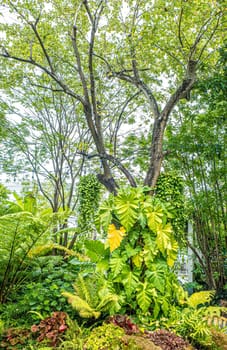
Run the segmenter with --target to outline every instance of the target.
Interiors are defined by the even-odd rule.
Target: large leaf
[[[156,239],[152,233],[148,231],[144,231],[143,234],[144,243],[145,243],[143,252],[144,260],[146,264],[146,265],[149,269],[149,266],[154,260],[157,255],[158,255],[159,251],[157,244]]]
[[[121,223],[125,228],[128,231],[134,225],[138,218],[139,199],[136,193],[127,191],[122,191],[115,199],[115,209],[117,216],[118,216]]]
[[[105,244],[97,240],[86,240],[84,243],[86,250],[86,255],[90,258],[92,262],[96,263],[100,261],[104,258],[108,256],[109,251],[105,248]]]
[[[167,271],[167,267],[165,263],[159,262],[158,262],[151,265],[151,270],[147,270],[146,274],[147,278],[148,276],[149,282],[153,287],[157,289],[163,294],[165,290],[165,275]]]
[[[137,295],[136,298],[139,306],[143,312],[147,312],[152,302],[152,298],[156,296],[156,292],[154,288],[153,289],[147,281],[143,282],[145,283],[140,283],[137,288],[136,291],[137,291]]]
[[[110,198],[102,203],[99,208],[98,216],[101,226],[105,229],[103,230],[107,230],[107,229],[112,219],[113,204],[112,197],[110,197]]]
[[[113,278],[117,277],[124,267],[126,262],[126,258],[117,254],[116,254],[112,256],[110,260],[110,267],[113,274]]]
[[[108,228],[108,241],[110,249],[111,252],[118,248],[119,247],[121,242],[125,235],[125,231],[124,227],[120,227],[120,229],[117,229],[114,224],[110,224]]]
[[[154,232],[156,232],[156,229],[157,225],[162,223],[164,214],[163,209],[163,208],[160,203],[155,203],[151,200],[153,199],[149,199],[144,203],[144,207],[147,219],[148,225],[149,228]]]
[[[167,251],[167,263],[171,268],[174,264],[174,263],[176,260],[178,252],[178,245],[177,241],[172,238],[171,241],[171,248],[168,248]]]
[[[121,281],[124,286],[126,295],[129,299],[131,295],[135,291],[137,287],[139,282],[138,273],[137,274],[132,271],[129,268],[124,270],[126,271],[122,273],[122,279]]]
[[[164,226],[161,224],[157,225],[156,228],[157,235],[156,240],[157,245],[159,249],[162,253],[164,255],[166,251],[166,250],[170,250],[172,247],[171,243],[171,239],[172,227],[170,223],[169,223]]]

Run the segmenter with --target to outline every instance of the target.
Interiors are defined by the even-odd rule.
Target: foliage
[[[79,309],[81,316],[88,317],[88,313],[94,317],[99,317],[101,310],[110,314],[118,312],[136,314],[139,319],[142,311],[146,318],[152,317],[156,318],[162,314],[167,315],[171,304],[180,303],[184,300],[185,293],[178,283],[172,268],[177,255],[178,245],[174,238],[171,223],[172,216],[168,211],[163,202],[147,194],[150,189],[146,188],[126,188],[119,191],[118,196],[112,197],[101,205],[99,214],[101,226],[107,231],[111,232],[111,240],[109,234],[106,243],[106,250],[101,242],[85,243],[85,252],[96,265],[97,275],[87,276],[86,282],[90,291],[89,284],[91,284],[93,293],[100,298],[101,303],[95,302],[89,311],[90,295],[85,288],[80,297],[76,286],[76,298],[68,294],[69,300]],[[84,278],[79,281],[84,283]],[[121,237],[119,240],[119,232]]]
[[[46,317],[56,310],[67,312],[71,317],[75,317],[75,313],[74,311],[61,294],[62,291],[72,292],[73,290],[71,283],[76,277],[79,272],[84,271],[93,271],[92,265],[88,262],[79,261],[75,258],[70,258],[66,259],[61,256],[43,256],[33,258],[30,264],[29,274],[20,287],[21,288],[11,292],[8,302],[0,306],[1,316],[7,326],[27,326],[37,320],[37,314],[41,314],[43,318]]]
[[[85,342],[84,349],[89,350],[102,350],[107,349],[111,350],[118,349],[123,349],[120,346],[121,339],[124,335],[124,331],[119,327],[115,326],[112,324],[104,324],[101,326],[97,327],[93,329]]]
[[[94,174],[89,174],[80,177],[78,188],[78,203],[79,201],[78,208],[78,223],[79,227],[82,231],[89,234],[90,231],[94,231],[93,223],[95,215],[99,205],[100,195],[100,190],[101,188],[100,183],[97,178]]]
[[[214,342],[218,348],[218,349],[223,350],[227,350],[227,334],[225,334],[222,332],[218,332],[217,330],[213,329],[212,330],[212,338]]]
[[[67,330],[68,327],[66,322],[67,314],[63,312],[54,312],[51,317],[46,318],[42,320],[41,321],[38,325],[34,325],[31,327],[31,331],[36,334],[38,334],[37,340],[38,342],[42,342],[44,340],[48,340],[49,345],[50,345],[54,347],[58,344],[61,338],[63,333]]]
[[[134,323],[132,321],[128,316],[124,315],[116,314],[116,315],[108,317],[108,318],[106,321],[106,322],[114,324],[116,326],[123,328],[125,334],[131,334],[140,333],[139,327]]]
[[[226,186],[226,168],[225,137],[226,101],[225,97],[227,88],[226,61],[226,43],[219,51],[215,71],[210,71],[209,76],[198,83],[192,95],[192,100],[190,105],[181,104],[176,112],[174,116],[179,122],[177,123],[173,122],[169,127],[167,133],[168,140],[166,143],[166,149],[171,150],[167,157],[166,168],[173,168],[184,176],[186,189],[189,199],[189,217],[193,225],[194,237],[194,242],[188,242],[196,258],[196,265],[200,267],[201,274],[194,273],[194,278],[202,282],[206,289],[215,289],[219,294],[224,296],[224,286],[226,282],[226,253],[227,249],[226,234],[226,210],[225,206]],[[207,71],[211,68],[205,65],[203,69]]]
[[[169,315],[169,320],[165,319],[161,320],[163,327],[173,330],[177,334],[190,341],[191,344],[197,346],[204,346],[208,348],[214,345],[209,319],[213,316],[217,316],[220,312],[220,308],[216,307],[206,307],[200,305],[209,303],[214,295],[214,291],[203,291],[192,294],[189,298],[186,299],[186,304],[189,306],[180,309],[172,305]]]
[[[91,331],[89,327],[85,327],[84,325],[80,326],[78,324],[76,321],[69,318],[67,318],[67,322],[68,328],[64,334],[64,338],[61,343],[58,347],[59,350],[83,350],[83,346],[84,342],[87,338]]]
[[[160,346],[162,349],[167,350],[185,350],[189,345],[189,343],[184,340],[180,337],[173,333],[166,330],[161,329],[154,332],[146,332],[146,336],[156,345]]]
[[[210,303],[213,298],[215,294],[215,291],[201,291],[199,292],[193,293],[187,300],[187,305],[188,303],[189,307],[195,308],[199,306],[201,304]]]
[[[159,177],[155,189],[155,196],[163,201],[163,202],[168,203],[168,209],[173,217],[171,222],[175,236],[179,242],[185,242],[185,229],[187,217],[186,198],[184,191],[185,184],[182,177],[179,176],[179,174],[172,172],[162,172]]]
[[[10,328],[6,330],[5,334],[3,334],[2,340],[0,343],[0,345],[2,349],[15,349],[15,345],[17,349],[23,349],[25,344],[27,344],[27,342],[30,337],[30,331],[26,329],[14,328]]]
[[[166,4],[161,0],[153,2],[141,1],[135,4],[131,1],[96,1],[77,3],[70,1],[66,4],[53,1],[46,8],[46,2],[42,0],[32,6],[25,0],[15,4],[8,0],[4,0],[3,8],[11,14],[14,20],[0,24],[1,35],[1,62],[3,75],[1,87],[9,100],[8,110],[12,115],[19,100],[25,111],[31,105],[36,112],[45,108],[52,116],[53,106],[52,100],[63,100],[63,106],[57,105],[59,111],[68,112],[68,99],[73,105],[72,110],[75,114],[76,124],[87,125],[88,132],[83,129],[79,134],[93,142],[91,155],[86,153],[86,141],[82,140],[82,147],[70,148],[72,158],[65,154],[63,144],[68,151],[68,140],[71,147],[71,133],[66,135],[59,126],[52,134],[50,140],[57,143],[57,147],[51,149],[52,162],[56,155],[61,155],[56,170],[64,163],[65,168],[79,151],[85,161],[96,157],[100,159],[103,174],[99,174],[99,179],[111,192],[116,193],[118,188],[117,181],[120,172],[124,175],[132,186],[137,185],[129,156],[123,164],[121,149],[123,134],[119,129],[139,121],[134,126],[137,135],[142,136],[149,141],[149,158],[147,162],[146,173],[141,174],[146,185],[154,186],[160,170],[163,157],[162,146],[165,129],[171,113],[180,100],[186,98],[195,84],[197,71],[198,80],[206,72],[202,70],[205,61],[214,66],[218,48],[224,41],[224,7],[223,2],[196,0],[190,2],[177,0]],[[57,172],[50,178],[60,187],[66,178]],[[73,168],[69,168],[70,177],[73,173]],[[127,153],[127,141],[124,148]],[[41,147],[40,153],[46,153]],[[59,194],[64,197],[64,191]],[[13,91],[17,85],[17,92]],[[136,147],[133,154],[137,153]]]
[[[112,314],[116,313],[120,309],[120,305],[121,297],[114,293],[114,291],[108,283],[103,276],[97,274],[89,275],[85,278],[79,273],[76,283],[73,285],[75,293],[63,292],[62,295],[68,298],[69,303],[76,309],[81,317],[86,318],[100,318],[101,314],[106,312]]]
[[[45,211],[38,211],[36,207],[36,200],[31,196],[26,196],[24,200],[19,203],[9,202],[8,207],[8,212],[0,217],[0,260],[1,258],[0,267],[0,303],[4,302],[9,296],[12,290],[26,278],[29,276],[29,262],[28,255],[30,251],[35,245],[43,240],[49,232],[51,224],[52,213]]]
[[[3,320],[0,319],[0,338],[4,330],[4,324]]]

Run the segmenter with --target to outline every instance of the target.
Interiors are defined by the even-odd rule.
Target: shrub
[[[173,333],[166,330],[156,330],[158,331],[151,332],[147,332],[146,335],[149,339],[153,341],[154,344],[160,346],[162,349],[167,350],[185,350],[188,345],[189,347],[189,343],[185,341],[185,340]]]
[[[124,335],[124,330],[119,327],[115,326],[112,324],[104,324],[101,326],[97,327],[92,330],[89,336],[85,342],[84,349],[85,350],[107,350],[105,349],[112,350],[121,349],[120,346],[121,340]]]
[[[49,317],[43,320],[38,324],[40,325],[33,325],[30,330],[34,333],[38,334],[37,340],[38,342],[42,342],[43,340],[47,340],[49,344],[47,345],[50,345],[54,347],[58,344],[62,335],[67,329],[68,327],[66,323],[67,314],[63,312],[54,312],[51,317]]]

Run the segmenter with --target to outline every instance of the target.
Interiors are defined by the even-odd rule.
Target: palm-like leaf
[[[137,297],[136,295],[137,301],[139,306],[143,312],[147,312],[152,302],[152,299],[155,295],[156,297],[156,292],[154,288],[151,287],[147,281],[143,282],[145,283],[140,283],[137,288]]]
[[[166,250],[170,250],[172,247],[171,243],[171,239],[172,227],[170,223],[169,223],[164,226],[162,224],[158,224],[156,227],[157,236],[156,241],[157,245],[159,249],[162,253],[164,255]]]
[[[132,228],[135,223],[136,222],[138,217],[139,201],[137,194],[133,192],[126,191],[124,192],[122,191],[115,199],[115,211],[121,223],[125,228],[127,231],[131,228]]]
[[[114,224],[110,224],[108,228],[108,239],[110,250],[111,252],[119,247],[121,242],[125,235],[125,231],[124,227],[120,227],[120,229],[117,229]]]

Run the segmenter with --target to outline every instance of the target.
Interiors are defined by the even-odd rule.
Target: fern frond
[[[52,243],[48,243],[50,244],[40,245],[35,247],[29,251],[28,256],[31,258],[38,256],[44,253],[46,253],[52,250],[53,249],[59,250],[61,251],[65,251],[66,254],[70,256],[78,256],[78,254],[72,250],[69,249],[61,245]]]
[[[212,291],[202,291],[194,293],[188,298],[187,303],[190,307],[195,308],[198,306],[198,305],[207,303],[211,301],[215,294],[215,291],[211,290]]]
[[[99,316],[100,318],[101,313],[93,308],[83,299],[78,296],[68,292],[62,292],[61,294],[67,298],[69,303],[71,304],[74,309],[78,312],[81,317],[86,318],[93,318],[93,316],[96,320]]]
[[[120,301],[120,297],[116,294],[109,294],[105,296],[98,305],[97,308],[97,310],[103,311],[107,311],[113,314],[113,313],[117,313],[120,309],[121,308]]]
[[[91,299],[89,289],[89,281],[85,281],[84,277],[80,274],[78,274],[77,280],[75,284],[73,286],[77,295],[84,300],[89,304],[91,303]]]

